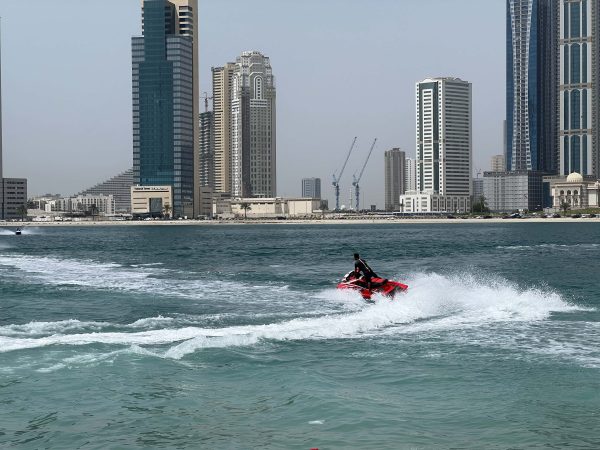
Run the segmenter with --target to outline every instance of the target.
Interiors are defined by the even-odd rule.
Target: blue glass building
[[[537,171],[551,174],[557,172],[558,140],[557,120],[558,44],[557,40],[558,12],[558,0],[507,0],[507,55],[506,150],[506,167],[508,171]]]
[[[197,157],[197,100],[195,84],[195,43],[191,18],[196,12],[189,2],[158,0],[143,0],[143,37],[132,37],[133,113],[133,159],[134,183],[143,186],[172,186],[173,198],[172,211],[174,216],[193,216]]]
[[[585,176],[599,176],[599,150],[598,133],[600,122],[598,98],[599,66],[599,46],[598,33],[600,25],[600,3],[592,0],[560,0],[560,90],[559,94],[560,120],[560,153],[559,158],[561,175],[568,175],[575,172]]]

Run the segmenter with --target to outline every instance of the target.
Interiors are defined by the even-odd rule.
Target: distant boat
[[[20,234],[21,236],[22,232],[21,228],[17,228],[15,231],[15,235],[19,236]]]

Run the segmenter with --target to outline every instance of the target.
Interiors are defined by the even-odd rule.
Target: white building
[[[409,192],[400,198],[406,212],[469,212],[472,192],[471,176],[472,172],[472,116],[471,83],[456,78],[430,78],[416,84],[416,105],[417,109],[416,124],[417,146],[416,173],[417,185],[415,191]]]
[[[493,155],[491,158],[491,172],[502,172],[506,171],[506,165],[505,156],[503,155]]]
[[[54,200],[50,200],[45,206],[45,211],[49,213],[48,209],[54,212],[84,213],[88,213],[92,211],[92,206],[96,207],[95,214],[102,215],[114,215],[116,210],[114,195],[79,195],[71,197],[61,198]]]
[[[582,209],[600,206],[600,180],[590,181],[584,180],[583,176],[576,172],[572,172],[565,180],[559,181],[554,181],[551,185],[551,191],[553,199],[553,207],[556,209],[561,209],[563,204],[567,204],[570,209]]]
[[[131,186],[131,212],[135,215],[143,215],[158,216],[162,215],[173,216],[173,195],[171,186],[166,185],[164,186]]]
[[[405,167],[406,171],[405,176],[405,192],[410,191],[416,191],[417,182],[416,181],[416,159],[412,158],[405,158]]]

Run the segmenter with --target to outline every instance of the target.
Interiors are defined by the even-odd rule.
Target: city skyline
[[[216,25],[228,10],[207,0],[200,5],[200,71],[201,91],[211,92],[210,67],[219,65],[245,50],[257,49],[270,56],[278,77],[278,195],[293,195],[303,173],[313,173],[325,180],[323,197],[333,199],[328,181],[343,157],[348,136],[359,135],[357,155],[369,148],[368,136],[380,136],[381,148],[372,156],[382,155],[383,148],[399,147],[410,150],[414,141],[412,89],[416,80],[429,76],[450,75],[472,80],[474,87],[474,142],[475,166],[483,166],[490,156],[501,148],[503,108],[497,108],[503,95],[494,93],[478,96],[485,82],[500,87],[504,84],[505,3],[498,1],[484,7],[474,1],[458,1],[451,6],[440,4],[431,20],[435,33],[422,33],[420,46],[436,53],[435,62],[428,61],[403,42],[419,28],[419,12],[427,10],[420,1],[396,5],[388,2],[370,10],[365,19],[366,2],[356,2],[344,7],[345,21],[336,20],[334,26],[327,29],[332,38],[325,46],[320,25],[335,18],[340,2],[321,8],[317,22],[306,29],[277,17],[287,17],[275,2],[264,2],[264,6],[272,6],[269,16],[251,36],[245,33],[247,26],[231,27],[227,36],[215,33]],[[129,168],[131,139],[129,103],[131,94],[129,37],[139,34],[139,2],[118,2],[123,16],[111,19],[112,36],[100,40],[101,28],[93,26],[81,36],[97,56],[92,68],[87,57],[68,46],[59,52],[62,35],[44,27],[43,15],[53,14],[40,2],[39,7],[27,9],[46,40],[27,38],[16,48],[14,36],[6,46],[11,69],[3,68],[9,91],[5,105],[5,166],[30,178],[32,192],[52,191],[75,192]],[[69,62],[70,72],[94,81],[94,89],[87,89],[52,78],[36,78],[34,67],[50,64],[41,51],[54,49],[51,53],[59,62],[70,49],[76,57]],[[460,46],[467,33],[457,32],[445,20],[449,13],[461,22],[471,15],[486,18],[487,25],[477,24],[481,31],[495,27],[486,49],[467,49]],[[383,205],[383,185],[377,165],[372,162],[367,168],[361,184],[365,203]],[[376,44],[377,49],[369,52],[368,63],[353,68],[353,77],[340,77],[336,68],[354,52]],[[0,11],[5,18],[4,37],[13,35],[23,15],[21,6],[9,0]],[[412,61],[400,77],[374,69],[388,64],[387,60],[400,51],[403,62]],[[45,138],[45,143],[24,135],[18,119],[28,115],[36,131]],[[86,5],[84,12],[103,19],[113,10],[110,0],[100,5]],[[59,168],[48,156],[69,159],[73,167],[68,176],[51,176]],[[235,25],[254,14],[249,6],[239,3],[231,19]],[[350,160],[348,172],[342,181],[342,190],[351,187],[351,174],[361,165],[358,157]],[[32,111],[22,107],[15,94],[27,105],[29,90],[37,94],[40,107]],[[316,3],[292,6],[300,18],[310,16]],[[17,55],[26,50],[36,63],[27,71],[28,64]],[[361,95],[361,87],[375,77],[378,85]],[[394,27],[382,27],[388,16],[396,18]],[[27,89],[15,78],[24,71]],[[322,99],[326,108],[311,108],[317,99]],[[441,45],[438,38],[449,33],[453,35]],[[87,98],[95,105],[93,109],[79,98]],[[103,81],[93,74],[102,68]],[[45,113],[43,123],[39,114],[49,109],[53,114]],[[39,168],[29,164],[32,159],[39,162]],[[309,144],[297,137],[304,133]],[[365,121],[363,109],[371,111]],[[392,78],[395,90],[389,95]],[[53,29],[62,29],[60,20]]]

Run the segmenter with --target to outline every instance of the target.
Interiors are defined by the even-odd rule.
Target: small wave
[[[554,312],[567,312],[581,309],[563,300],[559,294],[548,289],[523,289],[502,279],[491,280],[467,274],[450,277],[436,274],[418,274],[409,280],[410,290],[395,301],[381,299],[374,305],[340,313],[313,317],[296,318],[262,325],[245,325],[215,328],[189,326],[180,328],[173,328],[173,319],[160,316],[156,318],[142,319],[131,324],[131,328],[157,326],[166,326],[170,328],[129,332],[100,332],[50,335],[39,338],[0,336],[0,353],[26,349],[60,345],[77,346],[100,344],[132,346],[171,346],[167,349],[153,352],[167,358],[178,359],[202,349],[254,345],[264,340],[282,341],[347,339],[381,335],[388,333],[411,333],[429,331],[460,330],[500,323],[527,323],[543,321]]]
[[[537,249],[556,250],[582,249],[591,250],[600,248],[600,244],[596,243],[581,243],[579,244],[547,244],[525,245],[501,246],[497,246],[496,249],[509,250],[533,250]]]

